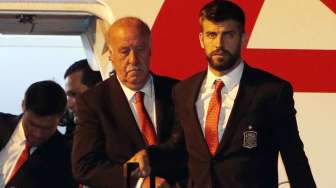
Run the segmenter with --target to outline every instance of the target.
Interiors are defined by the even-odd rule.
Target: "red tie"
[[[12,179],[20,169],[24,163],[28,160],[30,153],[29,154],[30,150],[30,146],[29,148],[28,144],[25,144],[25,147],[20,156],[17,162],[16,163],[14,168],[11,174],[10,179]]]
[[[156,145],[157,143],[155,131],[153,124],[151,121],[149,116],[145,108],[143,100],[144,94],[143,92],[136,92],[135,95],[135,106],[139,120],[140,126],[141,131],[148,145]]]
[[[214,156],[219,143],[218,140],[218,125],[221,107],[222,100],[221,95],[221,89],[223,88],[224,84],[221,80],[216,80],[214,83],[215,86],[215,90],[211,97],[210,102],[208,108],[205,124],[205,139],[208,145],[211,154]]]

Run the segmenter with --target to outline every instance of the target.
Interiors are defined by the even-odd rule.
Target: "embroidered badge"
[[[244,132],[243,134],[244,138],[243,143],[243,147],[246,148],[251,149],[257,147],[257,133],[256,131],[252,131],[252,127],[250,124],[249,129],[249,130]]]

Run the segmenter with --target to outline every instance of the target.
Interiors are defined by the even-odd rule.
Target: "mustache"
[[[145,68],[143,64],[141,64],[134,66],[135,65],[130,65],[126,67],[126,71],[127,73],[133,71],[141,71],[145,70]]]
[[[218,49],[210,53],[211,56],[218,55],[222,55],[222,56],[226,54],[228,55],[232,55],[231,54],[229,51],[222,49]]]

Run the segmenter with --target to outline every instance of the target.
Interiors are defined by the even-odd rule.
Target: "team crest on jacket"
[[[252,126],[249,126],[249,128],[250,130],[244,132],[243,134],[244,138],[243,143],[243,147],[246,148],[251,149],[257,147],[257,133],[256,131],[252,131]]]

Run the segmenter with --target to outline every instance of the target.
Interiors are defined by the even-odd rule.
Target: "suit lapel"
[[[244,69],[240,83],[239,89],[235,101],[225,129],[224,134],[221,140],[218,148],[216,153],[220,153],[222,150],[226,152],[229,146],[233,136],[237,131],[238,125],[239,120],[243,117],[245,116],[249,109],[250,104],[255,95],[256,87],[254,83],[253,85],[253,77],[251,74],[251,68],[246,64],[245,63]]]
[[[165,109],[166,111],[168,107],[169,108],[165,102],[164,98],[163,100],[164,94],[165,93],[161,93],[162,89],[159,87],[164,86],[164,84],[160,84],[159,81],[156,76],[153,75],[153,82],[154,86],[155,98],[156,118],[157,134],[158,141],[160,142],[161,140],[164,129],[164,119]]]
[[[109,103],[107,106],[108,115],[109,114],[113,117],[113,121],[115,121],[115,126],[118,126],[119,131],[120,130],[125,130],[125,132],[129,135],[130,141],[131,139],[138,149],[143,148],[145,145],[141,132],[137,124],[130,107],[127,99],[116,77],[117,76],[112,76],[109,81],[109,87],[107,92],[105,92],[106,94],[106,98],[108,99]]]
[[[185,115],[189,117],[189,118],[188,122],[192,122],[188,125],[184,125],[187,126],[191,126],[190,129],[194,133],[191,135],[195,135],[195,139],[199,141],[200,143],[200,151],[204,154],[211,155],[206,142],[204,136],[198,117],[197,113],[196,104],[199,94],[203,81],[204,80],[206,75],[206,71],[202,72],[198,75],[191,81],[190,88],[185,88],[185,91],[188,91],[185,96],[182,97],[185,98],[185,104],[186,110]]]

